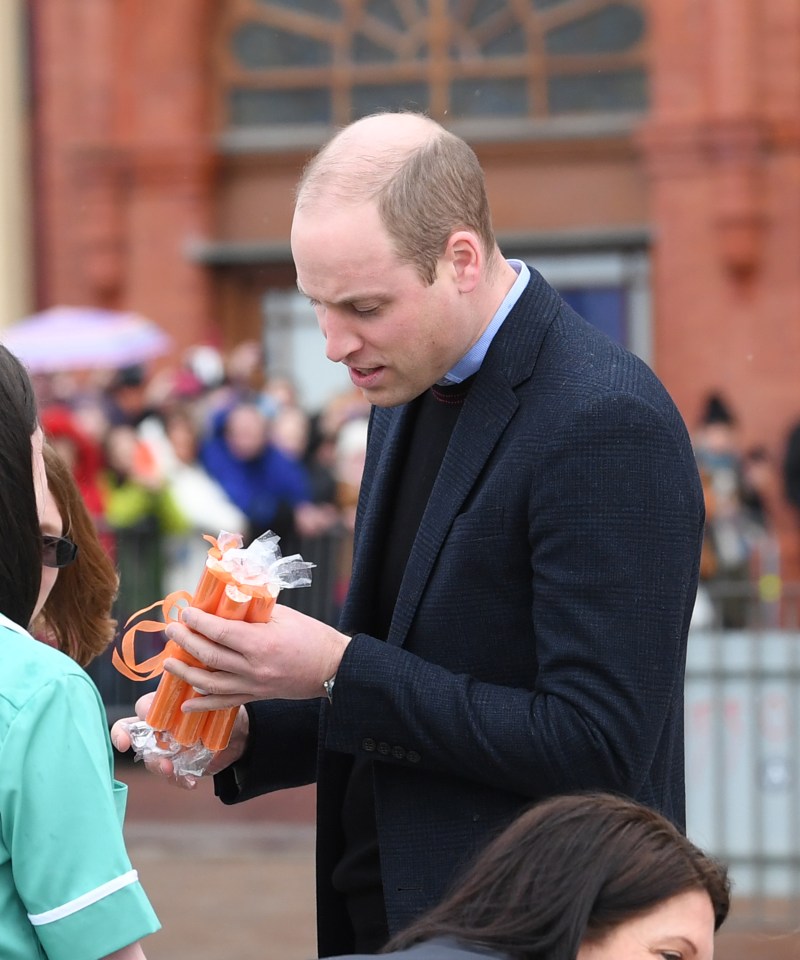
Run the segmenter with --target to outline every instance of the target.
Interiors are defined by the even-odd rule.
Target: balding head
[[[473,230],[479,238],[490,268],[497,255],[482,170],[471,147],[431,119],[416,113],[381,113],[362,118],[340,131],[307,165],[296,191],[296,212],[314,207],[360,205],[374,202],[400,259],[415,266],[423,281],[431,284],[436,274],[436,266],[451,234],[457,229]]]
[[[374,199],[408,157],[424,144],[444,133],[442,126],[422,115],[410,113],[382,113],[365,117],[344,128],[327,143],[306,167],[296,192],[296,208],[312,204],[329,202],[338,203],[359,203]]]

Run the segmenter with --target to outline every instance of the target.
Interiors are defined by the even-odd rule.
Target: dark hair
[[[697,889],[709,893],[717,930],[728,914],[730,893],[726,868],[706,855],[660,814],[633,801],[608,794],[593,793],[560,796],[539,803],[521,815],[482,852],[444,901],[391,940],[386,950],[397,950],[441,935],[493,949],[515,960],[574,960],[582,943],[599,940],[620,924],[679,894]]]
[[[705,425],[720,423],[735,426],[736,419],[728,404],[722,395],[716,392],[712,392],[706,397],[705,406],[701,419],[701,423]]]
[[[16,623],[27,629],[37,599],[41,577],[41,533],[33,479],[31,438],[37,427],[37,406],[32,384],[24,367],[6,347],[0,345],[0,544],[0,611]]]
[[[32,632],[50,634],[58,648],[85,667],[109,645],[115,636],[116,621],[111,614],[119,583],[115,567],[99,539],[95,525],[71,471],[62,457],[51,445],[46,443],[43,451],[49,489],[61,514],[63,534],[70,537],[79,547],[75,562],[61,569]]]

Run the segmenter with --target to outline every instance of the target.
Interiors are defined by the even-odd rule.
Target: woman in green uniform
[[[43,546],[40,522],[45,506],[46,480],[34,396],[27,374],[13,355],[0,345],[0,643],[0,956],[6,960],[102,960],[143,960],[140,939],[160,927],[125,850],[122,827],[126,788],[113,780],[113,764],[103,704],[92,681],[76,663],[61,652],[35,641],[24,627],[36,616],[42,564],[64,563],[74,553],[68,541],[50,537]]]

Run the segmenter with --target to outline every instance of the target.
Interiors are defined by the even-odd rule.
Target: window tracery
[[[227,0],[221,37],[220,73],[223,129],[296,124],[342,124],[374,110],[406,108],[424,109],[437,119],[524,118],[531,120],[569,115],[641,111],[647,108],[646,24],[643,0]]]

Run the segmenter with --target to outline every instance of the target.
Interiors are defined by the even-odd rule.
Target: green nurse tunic
[[[113,758],[102,700],[90,677],[67,656],[39,642],[0,613],[0,957],[4,960],[96,960],[159,929],[159,922],[130,864],[121,829],[128,787],[113,779]]]

